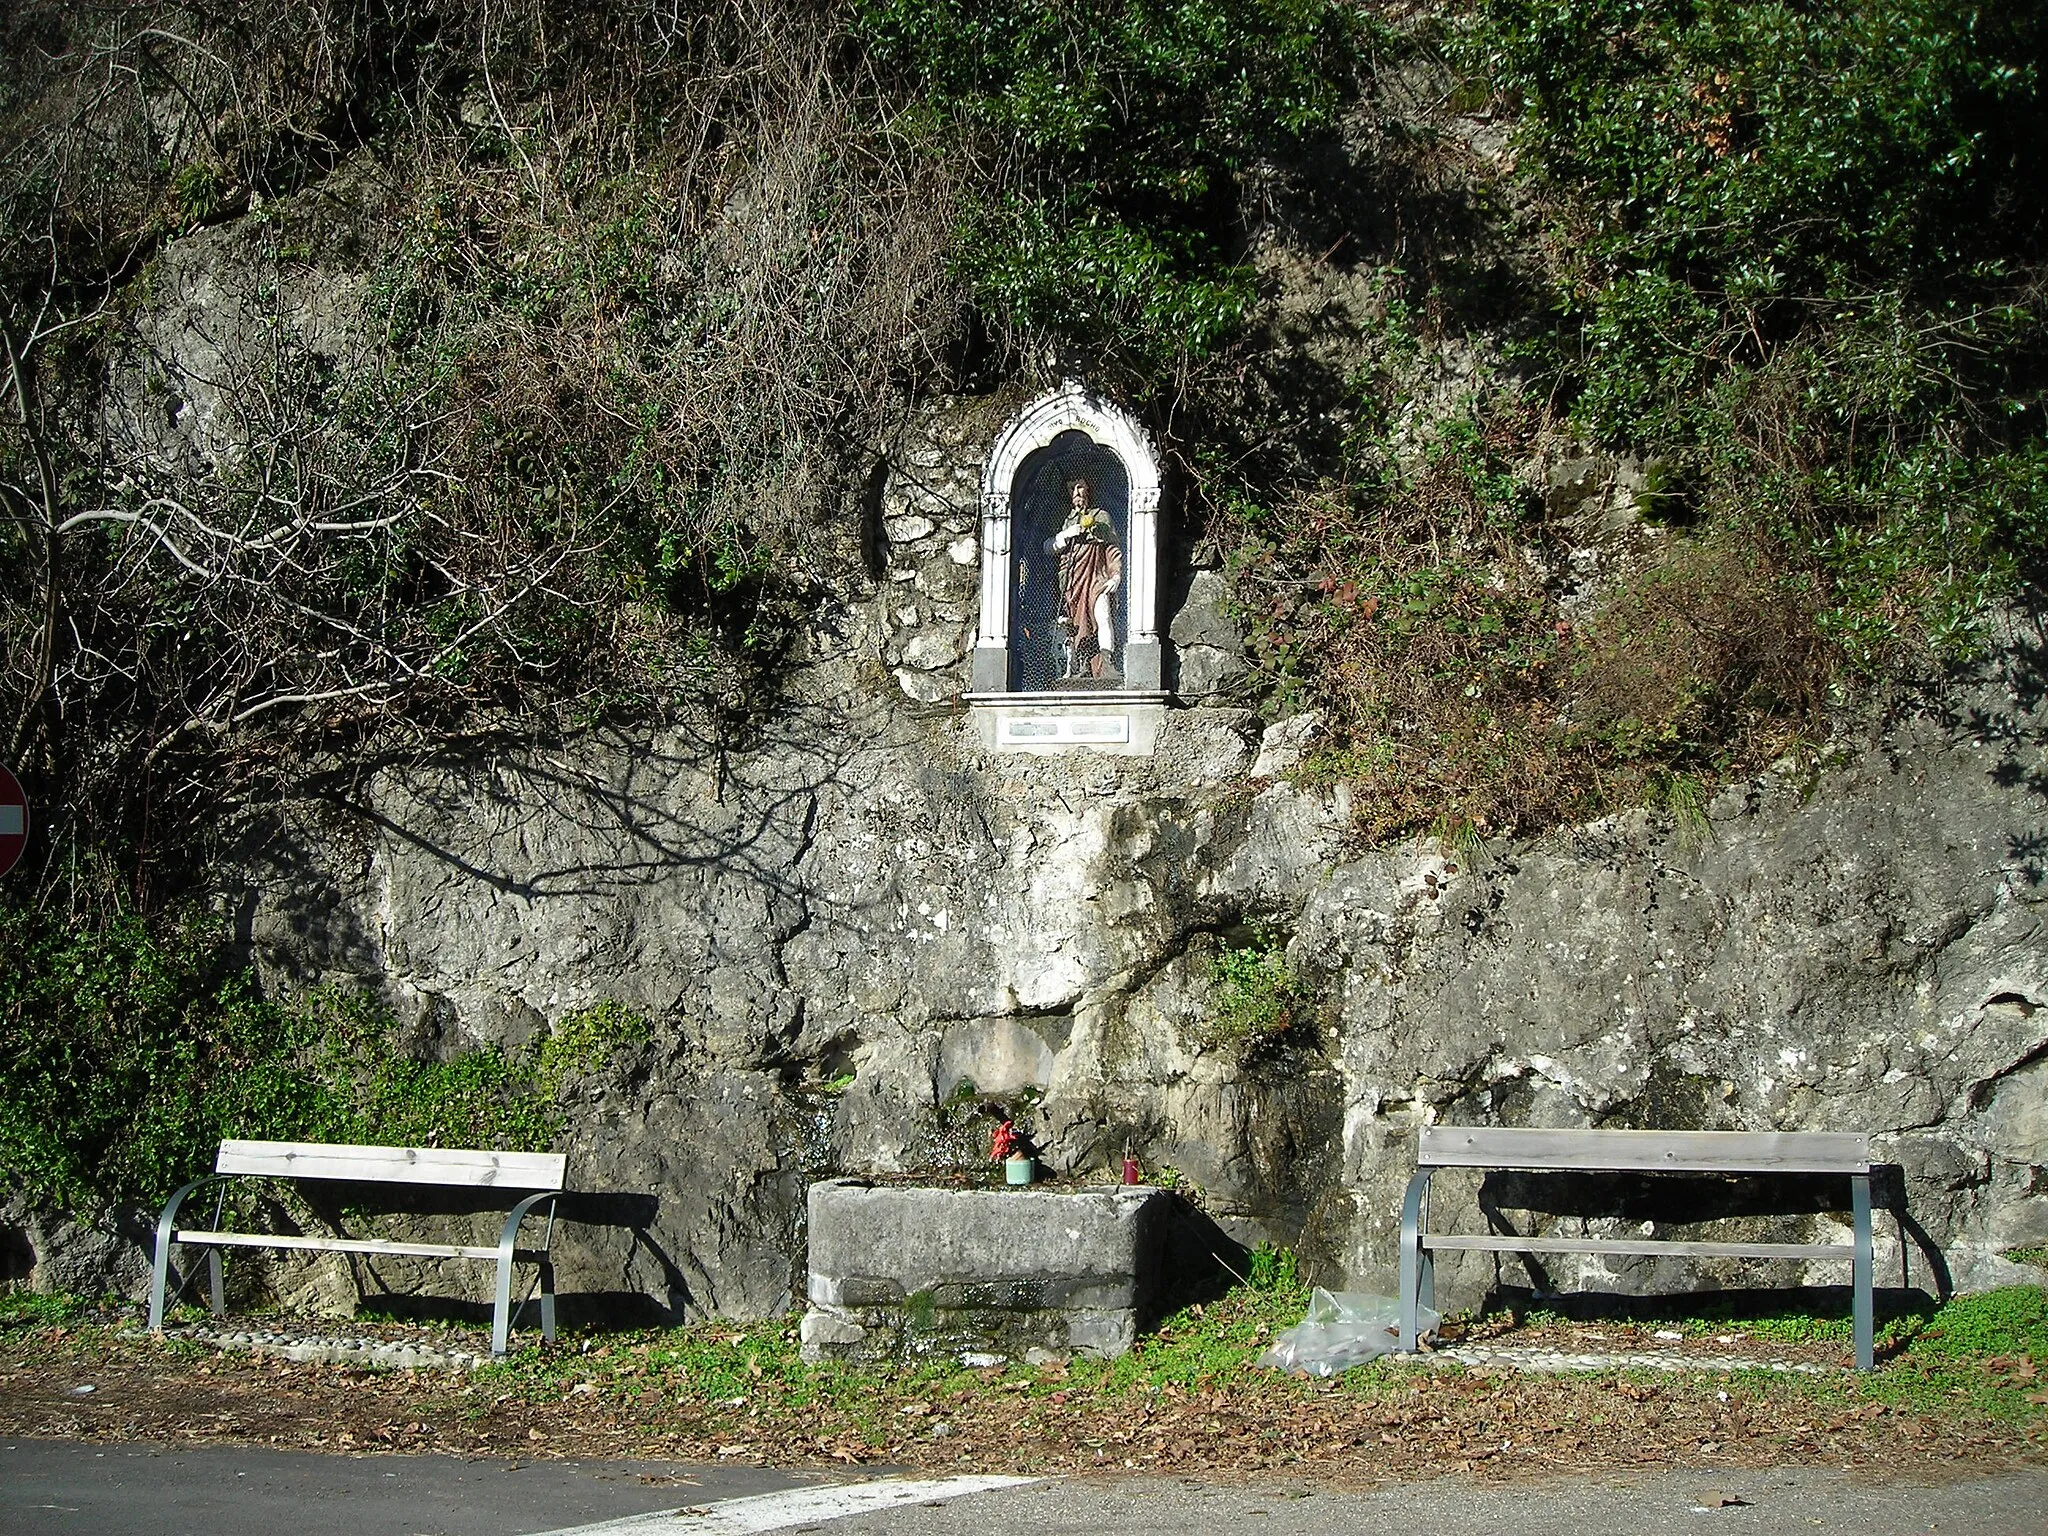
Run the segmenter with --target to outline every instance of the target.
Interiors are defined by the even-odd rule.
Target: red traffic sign
[[[11,771],[0,766],[0,877],[12,870],[26,848],[30,826],[30,816],[26,794]]]

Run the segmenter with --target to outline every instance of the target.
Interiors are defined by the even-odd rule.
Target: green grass
[[[1908,1344],[1908,1355],[1930,1361],[1961,1361],[1990,1357],[2020,1356],[2039,1363],[2048,1362],[2048,1291],[2039,1286],[2015,1286],[1956,1298],[1939,1310]]]
[[[1109,1398],[1172,1389],[1211,1391],[1242,1378],[1276,1333],[1300,1320],[1308,1299],[1304,1287],[1239,1287],[1217,1302],[1177,1314],[1116,1361],[1075,1359],[1061,1372],[1016,1365],[979,1371],[940,1356],[895,1367],[803,1362],[798,1355],[795,1319],[750,1327],[710,1324],[611,1339],[547,1353],[532,1349],[478,1375],[478,1386],[547,1401],[583,1382],[633,1403],[654,1392],[673,1410],[714,1424],[767,1400],[781,1410],[838,1409],[921,1400],[967,1412],[1048,1398]],[[2017,1287],[1957,1299],[1942,1308],[1901,1312],[1883,1321],[1879,1347],[1891,1354],[1874,1376],[1789,1378],[1768,1372],[1735,1373],[1733,1380],[1759,1392],[1793,1388],[1830,1403],[1878,1403],[1927,1413],[1965,1407],[2001,1421],[2020,1422],[2040,1415],[2043,1407],[2026,1399],[2038,1386],[2019,1361],[2048,1362],[2048,1293],[2038,1287]],[[1789,1307],[1779,1310],[1694,1309],[1694,1316],[1663,1320],[1690,1332],[1734,1331],[1784,1344],[1849,1342],[1848,1320],[1807,1315]],[[1406,1381],[1420,1368],[1399,1360],[1384,1360],[1344,1373],[1337,1387],[1371,1395]],[[1555,1314],[1531,1312],[1520,1319],[1529,1325],[1563,1320]],[[1663,1381],[1660,1373],[1623,1373],[1622,1380]]]
[[[2048,1380],[2040,1372],[2048,1360],[2048,1290],[2035,1286],[2015,1286],[1957,1298],[1935,1312],[1881,1371],[1857,1379],[1852,1390],[1858,1397],[1890,1407],[1930,1412],[1966,1407],[1995,1420],[2019,1424],[2040,1417],[2048,1407]]]
[[[1819,1404],[1848,1409],[1881,1405],[1887,1410],[1942,1416],[1963,1412],[2005,1424],[2025,1424],[2048,1414],[2048,1290],[2038,1286],[2018,1286],[1957,1297],[1938,1307],[1922,1302],[1879,1317],[1877,1332],[1879,1369],[1868,1375],[1790,1377],[1762,1370],[1731,1372],[1728,1389],[1756,1398],[1789,1389]],[[1754,1293],[1713,1306],[1700,1296],[1671,1299],[1684,1305],[1660,1306],[1653,1302],[1626,1308],[1627,1321],[1671,1328],[1688,1334],[1741,1333],[1752,1339],[1791,1345],[1818,1343],[1849,1345],[1854,1331],[1848,1316],[1819,1315],[1798,1306],[1758,1306]],[[1585,1320],[1534,1308],[1513,1319],[1531,1327]]]
[[[644,1334],[601,1336],[549,1352],[532,1347],[477,1374],[478,1388],[548,1400],[583,1381],[634,1401],[650,1392],[685,1392],[695,1410],[771,1391],[780,1409],[847,1408],[875,1399],[1037,1398],[1214,1385],[1247,1367],[1277,1331],[1298,1321],[1308,1301],[1304,1287],[1238,1287],[1222,1300],[1175,1315],[1117,1360],[1075,1359],[1059,1374],[1019,1364],[997,1369],[968,1369],[949,1356],[935,1356],[894,1366],[803,1362],[798,1355],[796,1318],[749,1326],[708,1323]]]
[[[1754,1291],[1722,1297],[1704,1294],[1622,1299],[1619,1305],[1594,1313],[1578,1307],[1569,1312],[1544,1308],[1510,1311],[1508,1316],[1518,1323],[1531,1326],[1585,1322],[1592,1318],[1672,1329],[1688,1334],[1737,1333],[1784,1344],[1851,1343],[1854,1324],[1844,1295],[1838,1312],[1817,1312],[1811,1299],[1798,1292],[1788,1293],[1783,1305],[1761,1301]],[[1881,1300],[1875,1339],[1881,1351],[1908,1338],[1934,1314],[1930,1303],[1916,1299],[1902,1305]]]
[[[0,1330],[41,1328],[65,1325],[86,1317],[92,1310],[83,1298],[63,1293],[40,1293],[16,1290],[0,1293]]]

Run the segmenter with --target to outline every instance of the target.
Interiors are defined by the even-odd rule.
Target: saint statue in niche
[[[1045,543],[1045,552],[1056,561],[1059,611],[1056,619],[1064,653],[1063,680],[1114,681],[1115,628],[1111,597],[1123,582],[1123,558],[1107,513],[1093,504],[1090,482],[1078,475],[1068,483],[1069,515],[1064,525]]]
[[[1014,532],[1008,677],[1015,691],[1104,691],[1122,688],[1125,680],[1121,647],[1128,640],[1127,600],[1132,576],[1126,517],[1129,496],[1127,473],[1115,454],[1080,431],[1068,431],[1026,457],[1013,476]]]

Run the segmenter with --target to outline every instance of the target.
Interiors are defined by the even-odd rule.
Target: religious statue
[[[1066,523],[1045,545],[1046,553],[1056,559],[1059,611],[1057,622],[1065,647],[1063,680],[1100,680],[1110,673],[1116,642],[1111,597],[1123,583],[1123,553],[1113,541],[1108,513],[1092,505],[1092,488],[1086,478],[1076,477],[1069,484],[1070,514]]]

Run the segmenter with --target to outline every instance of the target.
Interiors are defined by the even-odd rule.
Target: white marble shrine
[[[1147,433],[1129,413],[1074,381],[1029,404],[997,435],[982,480],[980,609],[967,701],[986,745],[995,750],[1047,753],[1084,750],[1149,756],[1167,700],[1158,610],[1161,488],[1160,459]]]

